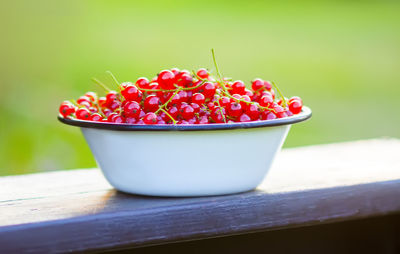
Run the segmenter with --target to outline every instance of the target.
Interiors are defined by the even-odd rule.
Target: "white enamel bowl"
[[[230,194],[252,190],[260,184],[268,172],[275,157],[281,148],[289,130],[292,124],[306,120],[311,117],[311,110],[303,106],[303,111],[297,115],[287,118],[244,123],[195,125],[136,125],[90,122],[63,118],[59,116],[59,120],[64,123],[80,127],[89,146],[99,166],[109,183],[117,189],[126,193],[156,196],[201,196]]]

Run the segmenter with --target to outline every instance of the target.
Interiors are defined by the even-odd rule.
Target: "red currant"
[[[100,122],[102,122],[103,118],[100,114],[96,113],[93,113],[90,118],[91,121]]]
[[[253,80],[252,83],[252,88],[254,92],[258,92],[264,88],[264,81],[262,79],[258,78],[257,78]]]
[[[91,102],[93,102],[97,101],[97,94],[94,92],[88,92],[84,94],[86,95],[85,96],[89,98]]]
[[[196,74],[198,74],[196,75],[202,79],[207,79],[209,77],[209,73],[205,68],[200,68],[197,72]]]
[[[117,92],[115,91],[110,91],[106,96],[106,104],[108,108],[117,98]]]
[[[142,77],[138,79],[135,84],[140,88],[146,89],[150,88],[148,87],[149,85],[149,80],[147,79],[148,78]]]
[[[167,112],[175,119],[178,117],[179,112],[177,107],[173,106],[169,108]]]
[[[188,120],[194,117],[194,113],[195,113],[193,108],[189,105],[186,105],[183,109],[179,110],[181,111],[181,116],[182,114],[183,119]]]
[[[221,107],[217,106],[212,110],[212,111],[210,116],[213,121],[217,123],[223,123],[225,118],[226,121],[225,114],[225,109]]]
[[[240,122],[247,122],[251,121],[251,118],[246,114],[242,114],[241,116],[240,114],[239,121]]]
[[[255,120],[259,119],[260,115],[260,108],[255,104],[251,104],[247,107],[246,114],[252,119],[250,120]]]
[[[228,105],[227,110],[227,114],[232,117],[237,117],[241,115],[243,111],[241,104],[237,102],[232,102]]]
[[[193,79],[191,75],[189,74],[183,73],[185,74],[179,75],[179,78],[176,78],[176,82],[178,86],[184,87],[188,87],[192,85],[193,83]]]
[[[75,108],[75,107],[72,103],[68,101],[65,101],[60,105],[59,112],[63,117],[66,117],[74,113],[76,109]]]
[[[192,102],[200,105],[204,103],[205,101],[205,96],[202,94],[200,93],[196,93],[192,95]]]
[[[143,118],[143,121],[144,123],[149,125],[156,124],[157,122],[157,118],[156,114],[153,113],[153,112],[149,112],[151,113],[147,113]]]
[[[144,101],[144,109],[148,112],[154,112],[158,109],[161,104],[161,102],[160,98],[154,95],[149,95]]]
[[[142,92],[134,85],[129,85],[125,87],[126,88],[122,90],[121,93],[124,98],[129,101],[135,101],[140,102],[142,98]]]
[[[161,88],[167,90],[174,89],[174,86],[175,76],[172,71],[168,70],[163,70],[158,74],[157,83],[160,84]]]
[[[264,81],[264,86],[267,90],[271,90],[272,88],[272,83],[269,81]]]
[[[187,92],[183,90],[182,90],[178,92],[179,98],[180,96],[180,101],[183,102],[188,102],[189,99],[188,96]]]
[[[238,94],[242,95],[245,94],[245,87],[246,89],[244,82],[239,80],[237,81],[235,81],[232,85],[232,90],[231,94]]]
[[[175,76],[180,73],[180,70],[179,69],[175,67],[176,68],[172,68],[171,71]]]
[[[294,114],[299,114],[301,112],[302,108],[303,104],[302,106],[302,101],[300,100],[295,99],[295,100],[290,101],[288,107],[289,105],[289,110]]]
[[[265,95],[261,97],[259,101],[260,106],[265,107],[269,107],[273,104],[273,100],[272,96],[266,95]]]
[[[91,115],[90,111],[88,109],[84,108],[79,108],[75,113],[77,119],[84,120],[89,120]]]
[[[138,102],[134,101],[128,101],[123,107],[124,114],[129,117],[138,118],[140,114],[141,110],[140,104]]]
[[[98,100],[98,105],[101,107],[105,107],[106,105],[106,97],[100,97]]]
[[[209,82],[205,82],[202,86],[203,87],[201,87],[203,91],[201,93],[207,98],[211,98],[215,95],[216,91],[216,87],[213,83]]]

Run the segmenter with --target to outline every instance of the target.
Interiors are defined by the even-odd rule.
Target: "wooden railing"
[[[130,195],[115,191],[105,180],[98,169],[63,171],[17,176],[0,177],[0,253],[50,253],[84,251],[105,251],[137,248],[172,251],[182,249],[188,251],[198,250],[207,251],[207,245],[214,250],[240,249],[245,243],[247,250],[255,250],[261,246],[262,250],[294,250],[308,252],[324,249],[324,253],[333,253],[337,250],[343,253],[359,246],[358,250],[400,252],[400,226],[400,141],[395,139],[379,139],[362,141],[312,146],[283,150],[263,183],[255,191],[234,195],[193,198],[161,198]],[[300,244],[298,239],[303,239],[310,244]],[[191,240],[209,239],[195,242]],[[162,245],[154,247],[146,247],[152,245]],[[379,231],[380,238],[375,234]]]

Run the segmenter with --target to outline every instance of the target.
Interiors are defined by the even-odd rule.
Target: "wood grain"
[[[380,139],[288,149],[283,150],[264,182],[254,191],[235,195],[194,198],[163,198],[129,195],[115,191],[104,179],[98,169],[66,171],[18,176],[0,177],[0,253],[19,252],[39,253],[95,250],[139,246],[205,238],[310,225],[397,213],[400,209],[400,141],[395,139]]]

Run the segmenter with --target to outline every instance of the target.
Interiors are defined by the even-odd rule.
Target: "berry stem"
[[[223,80],[217,64],[215,54],[213,47],[211,50],[213,59],[214,65],[216,69],[217,74],[221,82],[221,84]]]
[[[160,110],[166,114],[173,122],[174,126],[177,122],[165,109],[160,108]]]
[[[276,112],[273,108],[265,107],[262,106],[255,102],[251,102],[241,99],[236,98],[231,95],[227,91],[223,90],[223,94],[218,94],[223,96],[223,95],[235,100],[235,101],[239,102],[243,102],[249,105],[249,104],[253,104],[260,108],[264,110],[273,111],[275,114]]]
[[[111,71],[106,71],[107,74],[109,74],[119,89],[120,89],[120,83],[119,82],[116,78],[112,73]]]
[[[276,82],[271,82],[274,87],[278,92],[282,100],[283,106],[286,107],[287,105],[286,99],[285,98],[282,93],[278,87],[275,83]]]
[[[172,100],[175,95],[181,90],[182,90],[182,87],[179,87],[166,102],[157,109],[154,113],[156,114],[162,109],[168,105]]]
[[[221,114],[223,118],[225,124],[227,122],[226,119],[226,118],[223,112],[222,107],[220,104],[219,100],[221,99],[219,97],[217,100],[217,103],[219,107],[219,111]]]
[[[179,88],[179,90],[183,90],[187,91],[188,90],[192,90],[198,88],[204,84],[205,80],[201,80],[203,81],[198,85],[194,87],[186,87],[188,88],[179,87],[176,89],[169,90],[159,89],[149,89],[139,88],[138,86],[138,89],[146,92],[174,92],[178,90]]]
[[[112,90],[110,89],[104,84],[97,79],[93,77],[94,78],[91,78],[92,81],[101,87],[107,92],[109,92]]]

